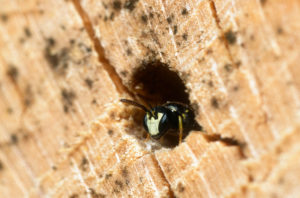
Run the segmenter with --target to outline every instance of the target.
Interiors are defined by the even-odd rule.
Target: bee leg
[[[182,116],[178,116],[178,120],[179,134],[179,144],[181,144],[183,135],[183,129]]]

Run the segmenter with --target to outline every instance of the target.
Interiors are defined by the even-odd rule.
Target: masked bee
[[[144,127],[148,134],[154,139],[158,140],[169,131],[175,132],[179,133],[179,143],[182,143],[183,134],[191,130],[196,126],[201,127],[194,120],[195,116],[193,110],[186,105],[181,103],[175,102],[168,102],[162,105],[148,108],[143,105],[133,101],[125,99],[121,99],[120,101],[128,104],[133,105],[144,110],[146,114],[145,114],[143,122]]]

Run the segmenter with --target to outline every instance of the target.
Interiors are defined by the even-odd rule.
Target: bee
[[[170,131],[179,133],[179,144],[182,142],[183,134],[193,129],[197,126],[201,128],[196,122],[194,113],[192,109],[187,105],[177,102],[168,102],[162,105],[148,108],[143,105],[131,100],[125,99],[120,99],[121,102],[135,106],[143,110],[145,114],[143,121],[143,125],[149,136],[154,139],[158,140],[168,132]]]

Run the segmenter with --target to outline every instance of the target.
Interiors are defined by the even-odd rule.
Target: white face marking
[[[148,113],[147,115],[147,121],[146,126],[147,124],[149,134],[151,135],[155,135],[159,134],[159,124],[161,119],[163,115],[163,113],[157,113],[157,119],[155,119],[152,115],[150,119],[150,115]]]

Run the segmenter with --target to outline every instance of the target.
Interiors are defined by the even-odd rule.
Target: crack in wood
[[[171,185],[171,184],[167,178],[162,168],[159,163],[158,159],[156,157],[154,153],[153,155],[150,156],[152,156],[154,160],[152,161],[154,161],[161,172],[161,174],[163,178],[166,182],[168,184],[169,192],[169,197],[171,198],[175,198],[175,193]]]
[[[83,22],[83,24],[93,44],[97,54],[99,62],[101,63],[104,69],[108,74],[110,78],[116,87],[117,90],[119,94],[124,94],[126,93],[132,96],[134,95],[123,83],[121,78],[116,71],[116,69],[111,65],[109,60],[108,59],[105,55],[105,51],[95,33],[93,29],[93,25],[89,18],[88,14],[85,12],[80,3],[78,0],[72,0],[74,6],[76,10],[81,18]]]
[[[240,67],[239,66],[239,64],[235,63],[233,59],[232,55],[230,51],[229,44],[229,42],[226,38],[226,33],[222,28],[220,24],[220,19],[217,13],[217,11],[215,3],[213,0],[209,0],[209,2],[213,17],[215,21],[217,27],[220,31],[222,35],[222,39],[224,43],[226,49],[228,53],[229,58],[232,63],[232,65],[236,68]]]

